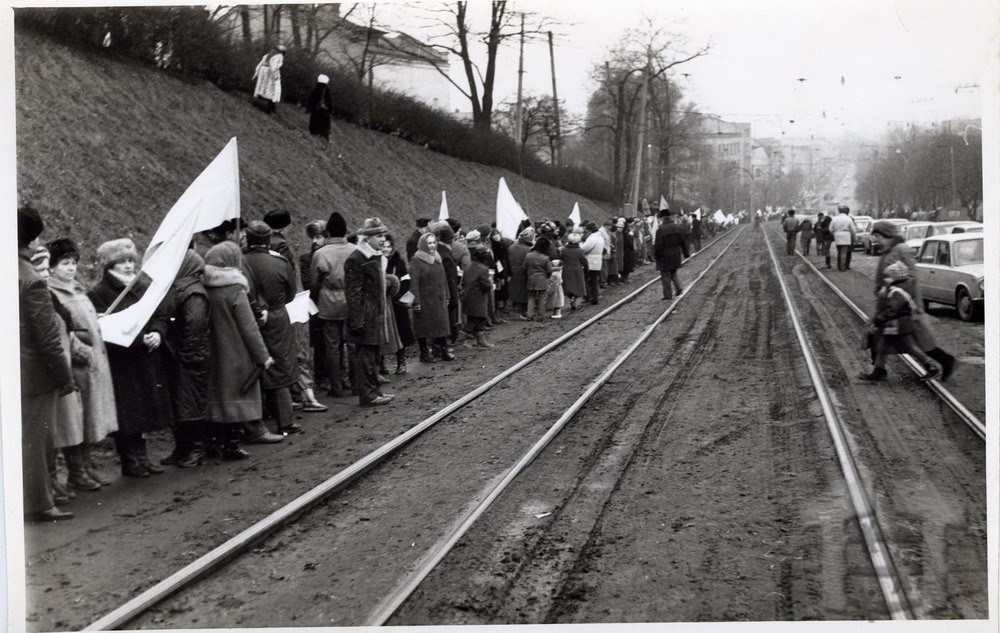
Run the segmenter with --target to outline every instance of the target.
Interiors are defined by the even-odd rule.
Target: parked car
[[[881,251],[881,247],[878,241],[872,238],[870,227],[867,233],[862,235],[863,248],[865,253],[874,255],[878,255]],[[905,219],[897,218],[890,218],[883,220],[901,226],[907,224],[909,221]]]
[[[925,238],[932,234],[931,232],[932,222],[911,222],[901,226],[900,230],[904,240],[915,256],[917,254]]]
[[[864,244],[863,237],[867,234],[870,242],[870,232],[873,222],[873,218],[869,216],[856,216],[853,218],[855,224],[856,232],[852,246],[853,249],[864,249]]]
[[[972,221],[948,221],[946,222],[935,222],[932,226],[932,230],[931,235],[939,235],[960,233],[969,232],[983,232],[983,224]]]
[[[984,236],[977,231],[928,237],[924,241],[917,257],[917,280],[922,292],[925,308],[932,302],[954,305],[962,321],[970,321],[981,317],[983,313],[984,291]]]

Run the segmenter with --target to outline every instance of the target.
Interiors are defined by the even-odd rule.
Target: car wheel
[[[974,320],[977,311],[969,293],[966,289],[960,288],[956,294],[956,306],[960,318],[964,321],[970,321]]]

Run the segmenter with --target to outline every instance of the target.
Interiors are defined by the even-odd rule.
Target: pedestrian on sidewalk
[[[387,344],[386,311],[386,299],[387,293],[381,259],[381,253],[384,236],[389,231],[378,217],[365,219],[361,228],[357,230],[358,242],[357,247],[344,262],[344,278],[347,307],[347,325],[350,343],[354,346],[354,378],[360,405],[371,406],[387,404],[394,398],[394,394],[384,394],[381,389],[378,373],[378,361],[381,347]]]
[[[687,241],[682,227],[673,221],[669,208],[660,211],[659,217],[661,224],[656,233],[654,244],[654,248],[657,267],[660,273],[664,301],[673,299],[672,288],[679,294],[683,291],[677,275],[677,271],[683,263],[682,257],[686,258],[690,257]]]
[[[838,215],[832,219],[829,228],[837,249],[837,267],[838,271],[850,270],[850,266],[853,248],[853,244],[856,234],[856,228],[853,219],[850,215],[850,208],[841,204],[838,208]]]
[[[419,238],[417,250],[409,262],[410,288],[413,298],[411,307],[413,331],[420,348],[420,363],[436,363],[436,358],[431,349],[432,343],[439,352],[438,356],[445,361],[453,361],[454,357],[447,348],[446,339],[450,331],[448,317],[449,288],[445,271],[437,247],[437,240],[433,233],[426,233]]]
[[[791,256],[795,255],[795,243],[797,235],[800,229],[800,224],[797,218],[795,218],[795,210],[790,208],[781,224],[786,236],[786,255]]]

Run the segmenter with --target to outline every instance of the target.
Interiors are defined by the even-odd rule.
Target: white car
[[[918,222],[911,222],[900,227],[901,234],[907,246],[916,255],[925,239],[931,234],[931,227],[933,223],[924,221]]]
[[[983,314],[984,290],[984,238],[982,232],[967,232],[928,237],[923,243],[917,258],[918,283],[922,292],[925,309],[928,303],[935,302],[955,306],[961,319],[968,322]]]
[[[945,221],[943,222],[937,222],[933,223],[930,235],[938,235],[953,234],[969,232],[983,232],[983,224],[972,221]]]

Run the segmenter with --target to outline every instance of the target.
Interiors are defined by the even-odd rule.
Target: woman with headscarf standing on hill
[[[174,428],[175,447],[173,452],[160,462],[165,465],[176,465],[185,469],[199,465],[207,458],[205,443],[208,420],[209,340],[210,319],[208,294],[203,284],[204,261],[192,248],[185,255],[166,302],[170,307],[171,319],[165,346],[170,353],[168,367],[176,421]]]
[[[310,114],[309,130],[312,135],[323,137],[325,141],[329,143],[331,127],[331,117],[333,106],[332,97],[329,87],[329,77],[324,74],[320,74],[315,85],[306,101],[306,112]]]
[[[454,360],[454,356],[447,350],[446,339],[450,332],[450,325],[448,315],[449,293],[449,285],[440,255],[437,249],[437,239],[433,233],[426,233],[419,238],[417,250],[409,263],[411,282],[410,290],[414,297],[412,308],[412,318],[413,332],[420,346],[420,362],[432,363],[437,362],[429,347],[429,340],[438,348],[442,359],[447,361]]]
[[[262,109],[269,114],[274,114],[276,110],[276,104],[281,101],[281,78],[280,69],[283,64],[283,58],[286,48],[282,45],[277,45],[269,53],[265,54],[255,69],[252,79],[256,81],[254,93],[254,98],[260,97],[264,102]]]
[[[161,348],[167,333],[169,316],[164,305],[160,305],[129,348],[108,343],[107,349],[113,382],[119,430],[114,434],[116,446],[122,461],[122,475],[134,477],[143,477],[164,472],[162,468],[149,459],[143,434],[171,428],[174,424],[166,369],[164,365]],[[137,268],[139,257],[132,239],[124,238],[102,243],[97,250],[97,254],[104,272],[103,278],[88,294],[98,313],[104,313],[129,284],[133,284],[112,313],[117,313],[135,304],[140,300],[149,284]]]
[[[109,485],[109,481],[102,477],[90,459],[91,447],[118,429],[113,385],[107,350],[103,341],[97,313],[92,302],[76,278],[78,268],[79,252],[74,242],[68,239],[58,239],[48,244],[50,255],[50,275],[47,280],[50,290],[59,303],[69,311],[76,329],[74,333],[77,340],[72,366],[75,382],[79,386],[82,399],[83,423],[83,443],[76,448],[64,449],[69,475],[68,485],[75,488],[94,489],[79,477],[80,471],[98,485]]]
[[[240,447],[239,440],[242,433],[242,423],[259,422],[262,414],[260,380],[251,380],[275,363],[270,356],[250,306],[248,296],[249,283],[241,268],[241,254],[238,246],[232,242],[224,242],[215,246],[206,253],[204,281],[210,304],[210,332],[209,417],[223,445],[222,458],[228,460],[240,460],[250,456]]]

